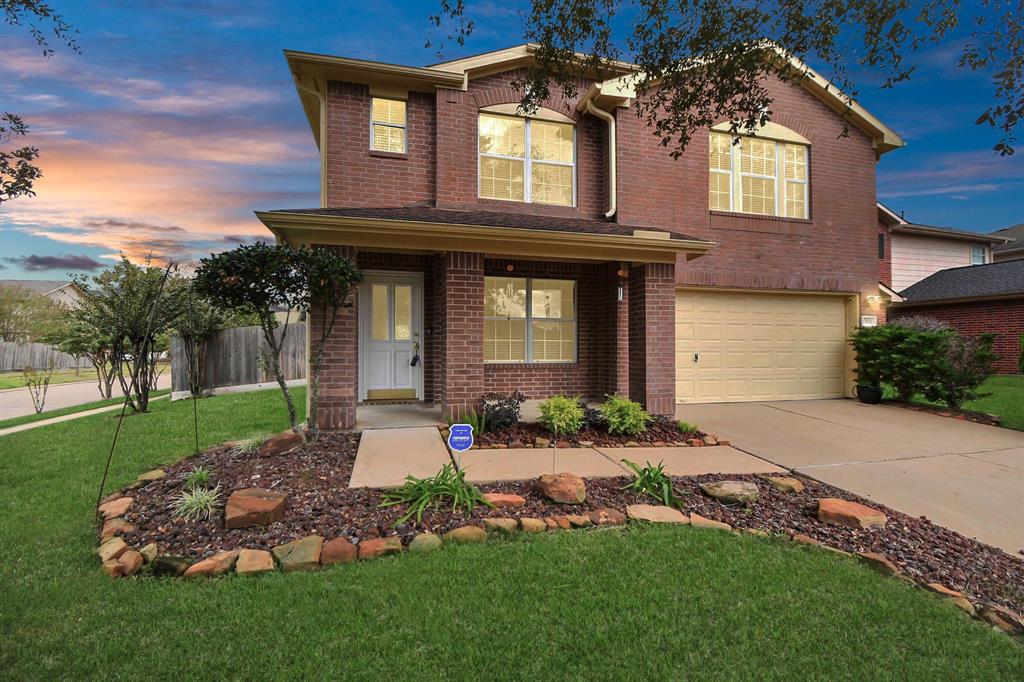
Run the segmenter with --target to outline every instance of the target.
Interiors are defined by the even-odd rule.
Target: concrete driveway
[[[698,425],[701,429],[731,440],[734,447],[810,477],[847,490],[913,516],[925,516],[936,523],[1016,555],[1024,546],[1024,432],[987,426],[891,406],[868,406],[852,400],[822,400],[678,406],[677,417]]]

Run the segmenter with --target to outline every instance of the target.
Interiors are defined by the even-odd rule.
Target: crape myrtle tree
[[[170,265],[167,269],[153,266],[148,259],[143,265],[136,265],[122,255],[121,261],[113,267],[91,278],[79,277],[75,279],[81,291],[80,319],[94,330],[102,330],[109,334],[111,341],[111,363],[122,390],[134,411],[147,412],[150,392],[154,389],[161,369],[158,365],[161,353],[167,346],[169,333],[183,311],[187,284],[183,278],[170,274]]]
[[[312,351],[310,366],[310,396],[309,405],[311,438],[315,440],[319,437],[318,409],[320,376],[326,344],[336,325],[339,312],[352,304],[352,296],[363,275],[350,260],[327,249],[314,248],[301,251],[302,270],[307,286],[305,305],[307,312]],[[313,319],[319,320],[319,329],[313,329]]]
[[[998,135],[993,150],[1002,155],[1012,154],[1024,105],[1024,4],[1016,0],[980,0],[968,4],[955,0],[825,0],[533,0],[524,14],[524,38],[537,45],[534,62],[516,82],[522,93],[522,109],[529,113],[546,100],[554,86],[572,98],[580,86],[577,75],[582,67],[602,80],[621,74],[621,59],[636,65],[638,72],[631,80],[638,92],[636,113],[650,124],[662,143],[678,158],[694,135],[723,120],[732,120],[733,133],[751,132],[771,118],[772,99],[766,86],[769,78],[795,83],[810,76],[802,61],[820,64],[832,77],[830,85],[843,93],[849,106],[858,94],[849,67],[878,73],[885,88],[912,78],[920,52],[945,40],[956,40],[958,68],[981,73],[992,82],[992,100],[978,105],[976,124],[990,126]],[[462,0],[440,0],[430,21],[439,34],[426,43],[442,49],[449,41],[462,45],[475,28],[471,8]]]
[[[64,313],[61,320],[52,331],[41,340],[76,358],[85,357],[96,371],[98,389],[102,399],[111,398],[113,382],[117,379],[112,364],[113,340],[106,330],[94,327],[89,321],[89,317],[84,307],[77,305]]]
[[[281,367],[281,352],[289,330],[292,311],[300,309],[307,299],[307,290],[298,251],[283,245],[273,245],[260,242],[246,245],[201,259],[194,276],[195,289],[214,305],[225,309],[245,311],[255,316],[269,350],[269,357],[272,371],[282,393],[287,409],[292,430],[298,434],[300,430],[295,406]],[[282,309],[286,311],[283,320],[279,320],[276,312]]]
[[[293,431],[300,432],[295,406],[281,367],[280,358],[292,311],[299,310],[315,314],[320,323],[318,329],[310,329],[310,339],[314,340],[310,362],[309,390],[310,400],[310,436],[314,439],[320,434],[316,418],[319,394],[319,381],[326,342],[336,325],[339,311],[350,304],[353,289],[363,278],[351,261],[327,249],[295,249],[288,246],[254,243],[202,259],[195,275],[196,288],[215,305],[225,308],[245,311],[256,316],[270,351],[269,356],[272,371],[284,397]],[[275,312],[281,309],[287,310],[283,322]]]

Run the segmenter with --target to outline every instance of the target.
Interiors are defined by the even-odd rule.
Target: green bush
[[[857,361],[857,380],[860,385],[879,386],[883,383],[891,384],[900,400],[909,401],[916,393],[923,392],[925,386],[932,380],[935,368],[944,358],[951,338],[956,333],[937,325],[926,324],[924,319],[919,318],[908,326],[903,326],[903,320],[877,327],[865,327],[857,329],[851,338]]]
[[[444,465],[435,476],[422,479],[409,475],[402,487],[383,493],[384,502],[378,506],[386,507],[404,504],[409,504],[407,512],[397,519],[396,525],[404,523],[415,515],[417,523],[421,523],[423,514],[429,507],[450,501],[454,512],[465,510],[468,514],[478,505],[493,506],[483,498],[479,490],[464,480],[464,471],[457,471],[451,463]]]
[[[944,356],[934,369],[931,380],[924,388],[924,396],[930,400],[940,400],[953,409],[960,409],[965,402],[984,396],[977,391],[978,387],[994,374],[994,364],[999,356],[992,350],[996,334],[983,334],[975,338],[953,335],[950,339]]]
[[[199,488],[207,488],[211,482],[212,478],[210,470],[201,465],[195,468],[186,475],[184,480],[186,487],[190,489]]]
[[[682,420],[678,420],[676,424],[678,430],[682,433],[698,433],[699,429],[697,425],[692,424]]]
[[[652,416],[644,410],[640,404],[612,394],[599,408],[607,422],[609,433],[616,434],[636,435],[646,430],[648,423],[652,420]]]
[[[564,396],[555,396],[543,401],[538,407],[541,415],[540,422],[557,436],[564,435],[572,435],[578,433],[584,422],[584,411],[580,404],[578,399]]]
[[[490,428],[496,430],[514,426],[520,421],[521,413],[521,405],[526,401],[526,396],[520,392],[516,391],[508,394],[500,393],[488,393],[483,396],[483,405],[481,416]]]

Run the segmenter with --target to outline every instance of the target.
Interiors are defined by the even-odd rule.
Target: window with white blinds
[[[808,147],[804,145],[767,139],[748,137],[735,138],[725,133],[711,132],[709,142],[709,206],[711,210],[807,219],[809,201]]]

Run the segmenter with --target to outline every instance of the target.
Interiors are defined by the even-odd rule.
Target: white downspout
[[[616,149],[616,126],[614,117],[609,113],[598,108],[593,104],[592,100],[588,98],[585,103],[587,112],[605,121],[608,128],[608,167],[609,189],[609,210],[604,214],[606,218],[611,218],[617,213]]]

